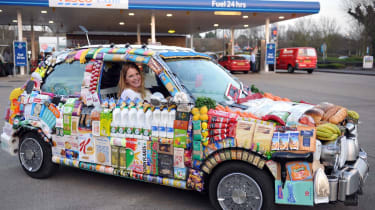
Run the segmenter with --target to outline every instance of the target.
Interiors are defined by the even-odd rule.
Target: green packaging
[[[203,147],[201,141],[193,141],[193,148],[192,159],[197,160],[202,160],[203,158]]]
[[[175,129],[174,130],[174,147],[182,148],[186,148],[187,138],[187,130]]]

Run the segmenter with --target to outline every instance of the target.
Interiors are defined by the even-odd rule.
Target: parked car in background
[[[313,70],[317,68],[317,54],[315,49],[310,47],[300,47],[296,48],[284,48],[277,51],[276,65],[276,69],[279,69],[288,70],[289,73],[293,73],[296,70],[302,70],[306,71],[311,74]]]
[[[222,56],[218,61],[218,63],[228,70],[232,73],[236,71],[240,71],[245,73],[249,73],[250,69],[250,62],[245,58],[241,56]]]

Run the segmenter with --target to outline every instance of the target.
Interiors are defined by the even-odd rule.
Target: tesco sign
[[[129,4],[127,0],[49,0],[49,7],[58,7],[79,8],[98,8],[117,9],[128,9]]]

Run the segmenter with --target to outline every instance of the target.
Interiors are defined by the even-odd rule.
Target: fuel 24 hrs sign
[[[15,41],[13,42],[14,58],[14,62],[15,66],[27,66],[28,61],[27,58],[27,43],[23,41]]]

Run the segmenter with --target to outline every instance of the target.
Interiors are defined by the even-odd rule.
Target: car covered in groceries
[[[260,90],[253,85],[249,87],[238,81],[211,60],[209,56],[186,48],[163,46],[119,45],[89,46],[55,53],[40,64],[29,80],[21,87],[14,89],[9,96],[10,103],[6,113],[6,120],[1,137],[2,150],[18,157],[21,165],[26,174],[34,178],[50,177],[60,164],[106,174],[189,190],[208,192],[211,203],[217,209],[273,209],[277,204],[312,206],[324,203],[344,202],[349,205],[355,205],[364,185],[369,169],[366,152],[358,146],[358,112],[327,102],[313,105],[303,101],[295,102]],[[135,62],[141,67],[145,86],[152,94],[150,101],[118,99],[118,81],[122,65],[127,62]]]

